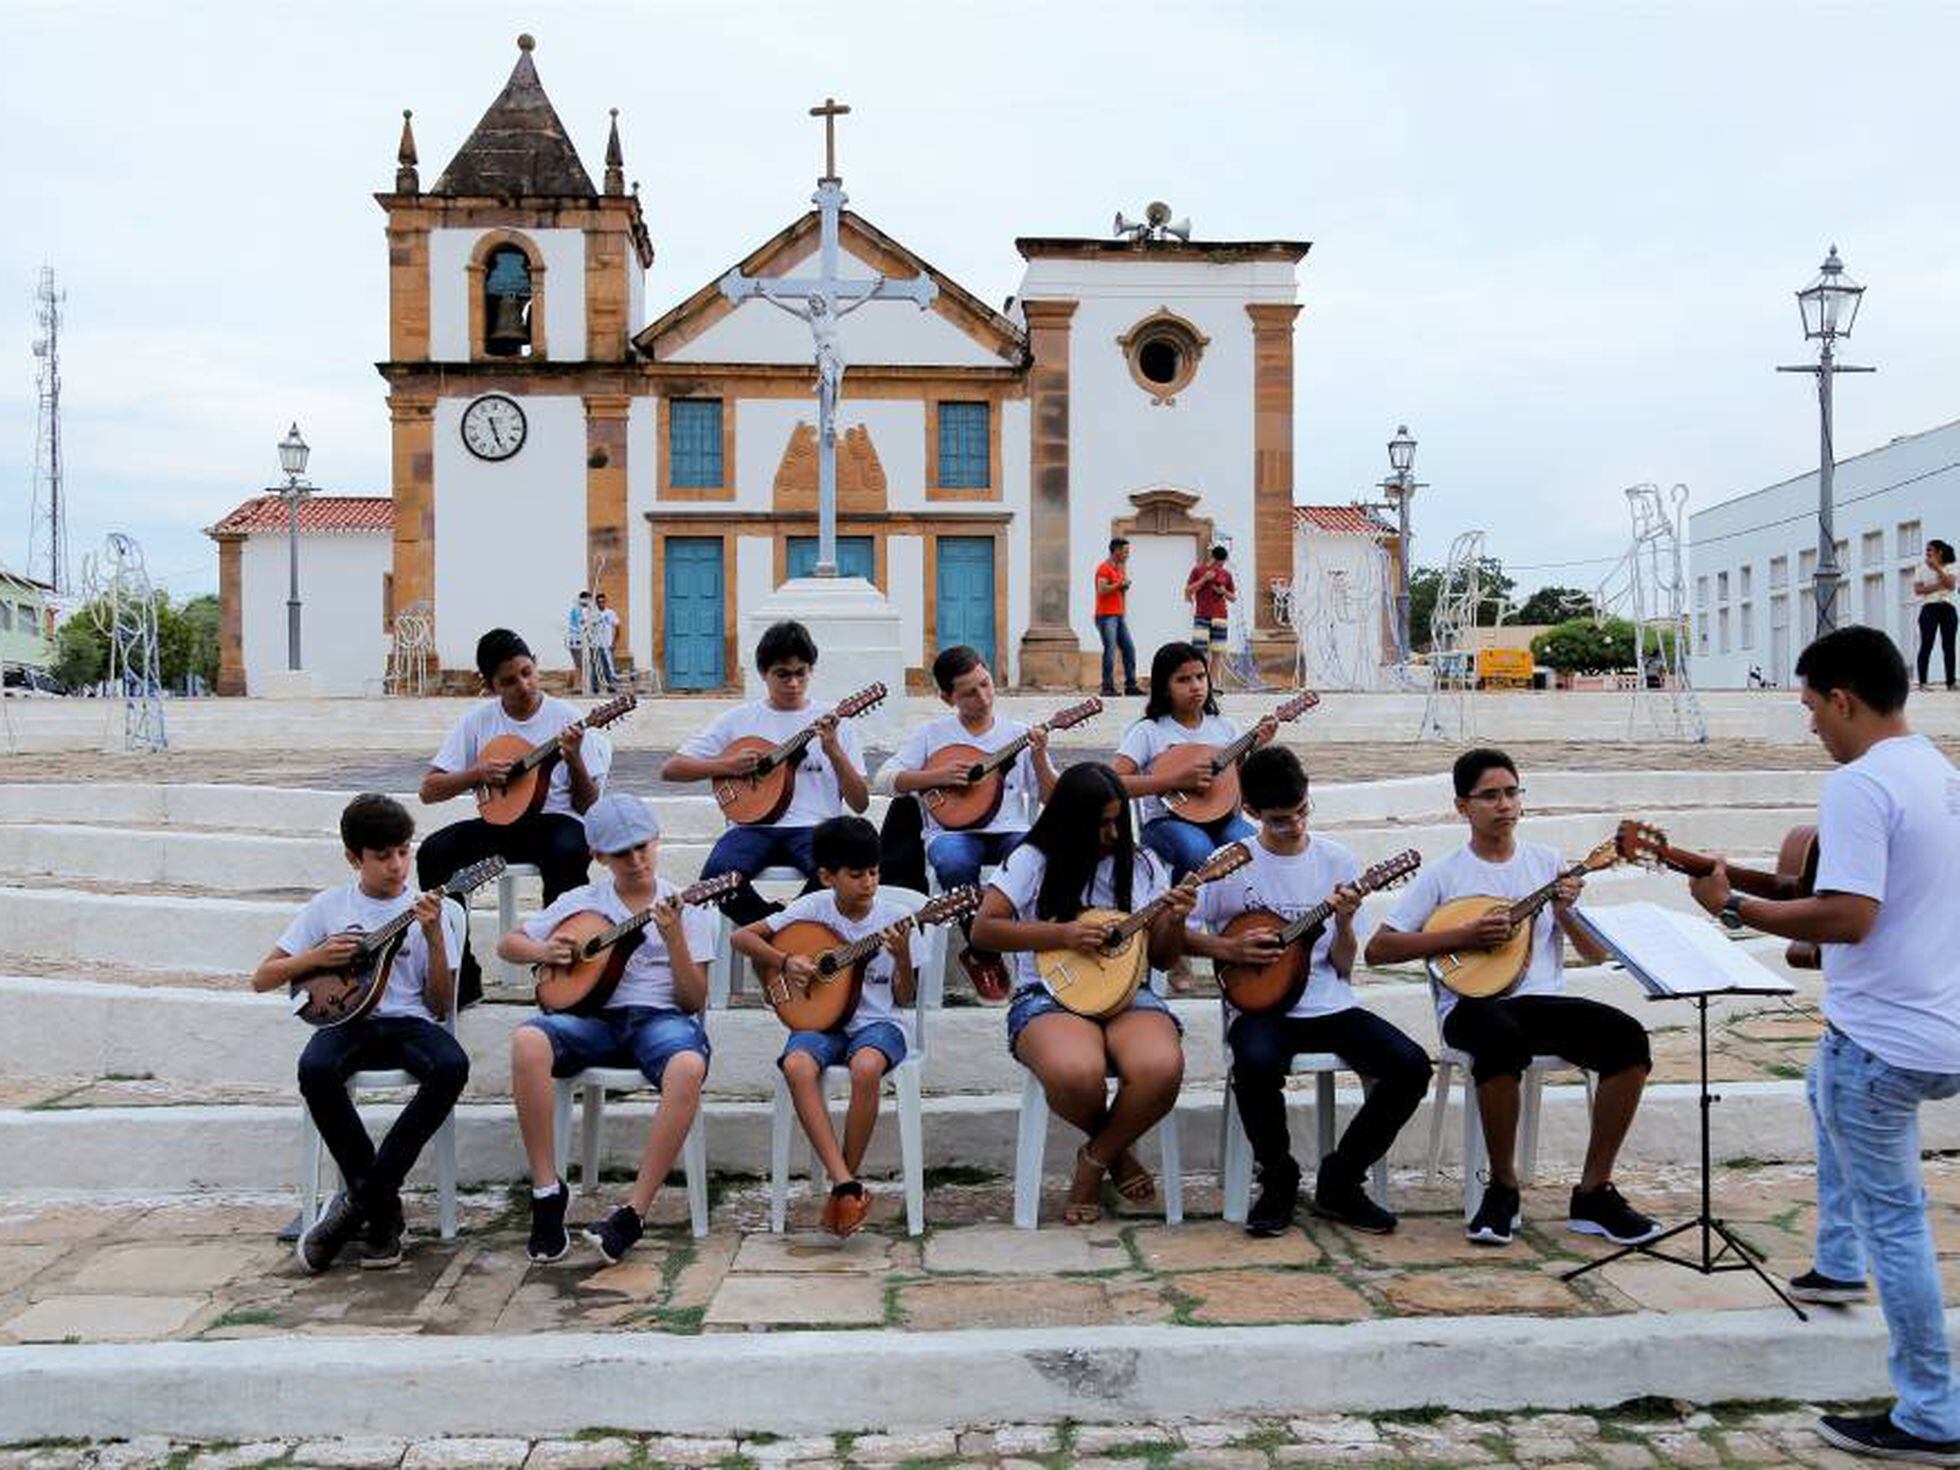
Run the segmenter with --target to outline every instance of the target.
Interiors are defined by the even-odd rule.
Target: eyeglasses
[[[1522,798],[1526,790],[1521,784],[1472,792],[1466,799],[1491,803],[1507,800],[1514,800]]]

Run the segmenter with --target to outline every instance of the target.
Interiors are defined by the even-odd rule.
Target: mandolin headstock
[[[700,880],[689,886],[678,895],[680,904],[696,906],[724,902],[738,890],[743,880],[743,874],[731,871],[710,879]]]
[[[507,865],[506,860],[500,856],[493,856],[481,860],[455,873],[441,887],[445,896],[461,896],[467,894],[502,875]]]
[[[884,701],[888,695],[887,686],[880,682],[870,685],[848,696],[836,705],[834,712],[839,719],[856,717]]]
[[[1616,865],[1621,859],[1618,843],[1617,835],[1595,846],[1581,861],[1579,865],[1588,873],[1601,871]]]
[[[1187,880],[1193,880],[1200,886],[1220,879],[1248,864],[1252,860],[1250,851],[1244,842],[1233,842],[1217,850],[1202,864],[1189,874]]]
[[[1319,692],[1312,690],[1305,690],[1281,704],[1274,712],[1274,718],[1281,723],[1292,721],[1317,706],[1321,699]]]
[[[1364,893],[1375,892],[1398,884],[1418,870],[1421,864],[1421,856],[1416,850],[1410,849],[1397,854],[1372,866],[1363,873],[1356,886]]]
[[[983,890],[976,885],[964,885],[931,900],[912,915],[918,926],[947,923],[977,912],[982,902]]]
[[[636,709],[639,701],[637,694],[629,691],[597,707],[584,717],[581,724],[588,728],[600,728],[615,722]]]
[[[1102,713],[1104,709],[1103,701],[1096,697],[1091,697],[1052,716],[1043,723],[1050,731],[1067,729],[1084,722]]]

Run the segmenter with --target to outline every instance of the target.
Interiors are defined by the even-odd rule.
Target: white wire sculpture
[[[1335,565],[1309,554],[1307,577],[1286,585],[1292,626],[1299,644],[1302,681],[1321,689],[1365,692],[1391,685],[1394,677],[1383,638],[1394,619],[1394,592],[1389,578],[1387,550],[1378,544],[1366,547],[1358,567]]]
[[[160,751],[168,750],[158,646],[157,593],[148,576],[140,544],[124,533],[109,533],[101,553],[91,553],[85,564],[83,579],[91,619],[109,643],[108,684],[120,693],[123,709],[122,749]]]
[[[418,600],[395,614],[393,622],[391,641],[384,673],[383,692],[388,695],[421,697],[426,694],[435,659],[432,603],[426,600]]]
[[[1430,686],[1417,739],[1468,740],[1474,732],[1474,709],[1470,698],[1475,686],[1474,632],[1483,598],[1481,578],[1486,533],[1473,529],[1453,538],[1431,617]]]
[[[1623,611],[1633,624],[1635,644],[1633,696],[1629,708],[1628,735],[1636,740],[1644,734],[1660,739],[1700,744],[1708,741],[1706,722],[1688,672],[1689,608],[1681,539],[1689,488],[1679,482],[1664,494],[1656,484],[1644,483],[1626,489],[1633,535],[1628,553],[1603,578],[1596,601],[1601,621],[1609,609]]]

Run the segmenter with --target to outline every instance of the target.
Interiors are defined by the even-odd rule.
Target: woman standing
[[[1956,626],[1960,624],[1960,608],[1956,608],[1956,586],[1960,581],[1955,568],[1955,550],[1952,543],[1933,537],[1926,543],[1923,575],[1914,580],[1913,589],[1919,604],[1918,623],[1920,640],[1917,661],[1918,688],[1926,689],[1933,644],[1936,632],[1941,643],[1947,690],[1955,689],[1955,650]]]

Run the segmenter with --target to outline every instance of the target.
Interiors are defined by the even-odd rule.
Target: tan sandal
[[[1099,1200],[1094,1199],[1087,1201],[1068,1201],[1063,1207],[1062,1220],[1065,1225],[1079,1227],[1097,1224],[1102,1220],[1103,1210]],[[1078,1176],[1085,1165],[1096,1171],[1099,1194],[1101,1181],[1107,1177],[1108,1168],[1089,1153],[1086,1144],[1078,1149],[1075,1162]]]
[[[1126,1150],[1119,1158],[1110,1176],[1114,1187],[1120,1197],[1133,1204],[1149,1204],[1155,1199],[1157,1191],[1154,1177],[1131,1152]],[[1123,1165],[1127,1162],[1130,1167],[1126,1170]]]

